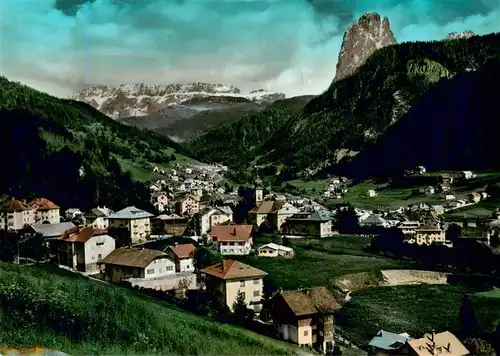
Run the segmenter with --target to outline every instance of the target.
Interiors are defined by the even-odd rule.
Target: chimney
[[[236,228],[233,228],[233,235],[236,236]]]

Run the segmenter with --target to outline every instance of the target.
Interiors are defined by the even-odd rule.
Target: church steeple
[[[257,207],[263,200],[263,185],[262,181],[258,175],[258,173],[254,181],[254,202]]]

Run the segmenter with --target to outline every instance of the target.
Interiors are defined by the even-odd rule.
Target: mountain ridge
[[[230,85],[200,82],[195,82],[186,84],[173,83],[169,84],[142,84],[100,85],[90,86],[71,95],[71,99],[85,102],[114,119],[121,119],[135,116],[139,117],[151,114],[173,104],[180,104],[194,98],[201,98],[218,96],[225,97],[243,98],[258,104],[269,104],[276,100],[286,98],[284,93],[272,93],[262,89],[254,90],[248,93],[242,93],[240,89]]]

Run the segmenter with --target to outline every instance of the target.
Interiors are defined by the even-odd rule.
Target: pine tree
[[[248,313],[248,309],[246,304],[245,301],[245,296],[243,292],[239,291],[235,300],[233,304],[233,314],[234,318],[237,323],[243,323],[246,321]]]

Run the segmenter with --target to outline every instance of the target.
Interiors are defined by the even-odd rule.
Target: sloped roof
[[[415,339],[408,341],[409,346],[420,356],[439,356],[443,355],[456,356],[461,356],[468,355],[469,351],[465,347],[458,339],[455,335],[448,331],[434,334],[434,344],[435,342],[434,352],[432,352],[433,337],[432,334],[425,334],[423,338]]]
[[[35,224],[30,227],[36,232],[41,233],[45,238],[55,237],[59,237],[66,231],[72,229],[77,226],[71,222],[61,222],[63,223],[51,224]]]
[[[263,245],[258,248],[259,250],[264,248],[268,248],[276,250],[280,250],[288,252],[292,252],[293,250],[292,248],[281,245],[280,245],[273,243],[269,243],[264,245]]]
[[[196,248],[193,244],[179,244],[181,245],[174,246],[170,246],[168,247],[172,252],[176,258],[180,260],[180,259],[191,258]]]
[[[1,205],[0,210],[0,211],[11,212],[16,212],[32,210],[35,208],[30,206],[24,202],[19,200],[11,199]]]
[[[104,212],[97,208],[92,208],[84,215],[87,217],[94,216],[98,218],[99,217],[104,217],[107,215]]]
[[[369,342],[369,346],[371,346],[380,349],[391,351],[397,350],[403,346],[410,338],[406,333],[402,334],[398,334],[390,332],[384,330],[380,330],[373,339]]]
[[[214,240],[219,241],[230,242],[235,241],[240,242],[244,242],[248,241],[251,235],[253,229],[253,225],[216,225],[211,228],[210,234]]]
[[[325,287],[321,286],[303,290],[283,291],[278,293],[296,316],[300,316],[319,313],[331,313],[341,308],[340,303],[335,298],[333,294]]]
[[[205,268],[201,270],[201,272],[224,280],[247,278],[252,278],[263,277],[267,275],[267,273],[261,270],[256,268],[232,259],[229,259],[222,262]]]
[[[274,203],[276,202],[272,201],[264,201],[259,204],[259,205],[252,209],[249,213],[256,214],[270,214],[273,209]]]
[[[163,214],[158,216],[157,219],[164,220],[164,221],[173,220],[187,220],[186,218],[181,216],[174,213],[168,215],[167,214]]]
[[[58,206],[51,201],[45,198],[37,198],[35,199],[28,204],[33,207],[34,207],[39,210],[46,210],[59,209],[59,206]]]
[[[175,237],[182,236],[185,234],[188,224],[183,223],[181,224],[169,224],[165,225],[164,230],[167,235],[171,235]]]
[[[154,215],[150,213],[143,210],[139,209],[134,206],[131,206],[109,215],[109,219],[121,219],[126,220],[141,219],[153,217]]]
[[[99,229],[92,227],[85,227],[81,229],[74,227],[76,228],[64,232],[60,238],[60,240],[67,242],[78,242],[85,243],[89,240],[94,236],[106,235],[107,231],[103,229]]]
[[[361,221],[361,224],[368,224],[381,225],[386,224],[386,221],[380,216],[376,214],[372,214],[365,219]]]
[[[148,266],[152,261],[158,258],[163,257],[167,258],[167,254],[163,252],[157,250],[147,249],[131,248],[123,247],[125,248],[120,248],[113,251],[99,262],[103,264],[108,264],[132,267],[144,268]]]
[[[290,220],[303,220],[312,221],[323,222],[328,221],[332,219],[332,215],[329,211],[321,210],[320,211],[316,211],[309,213],[305,212],[301,212],[293,215],[288,219]]]

